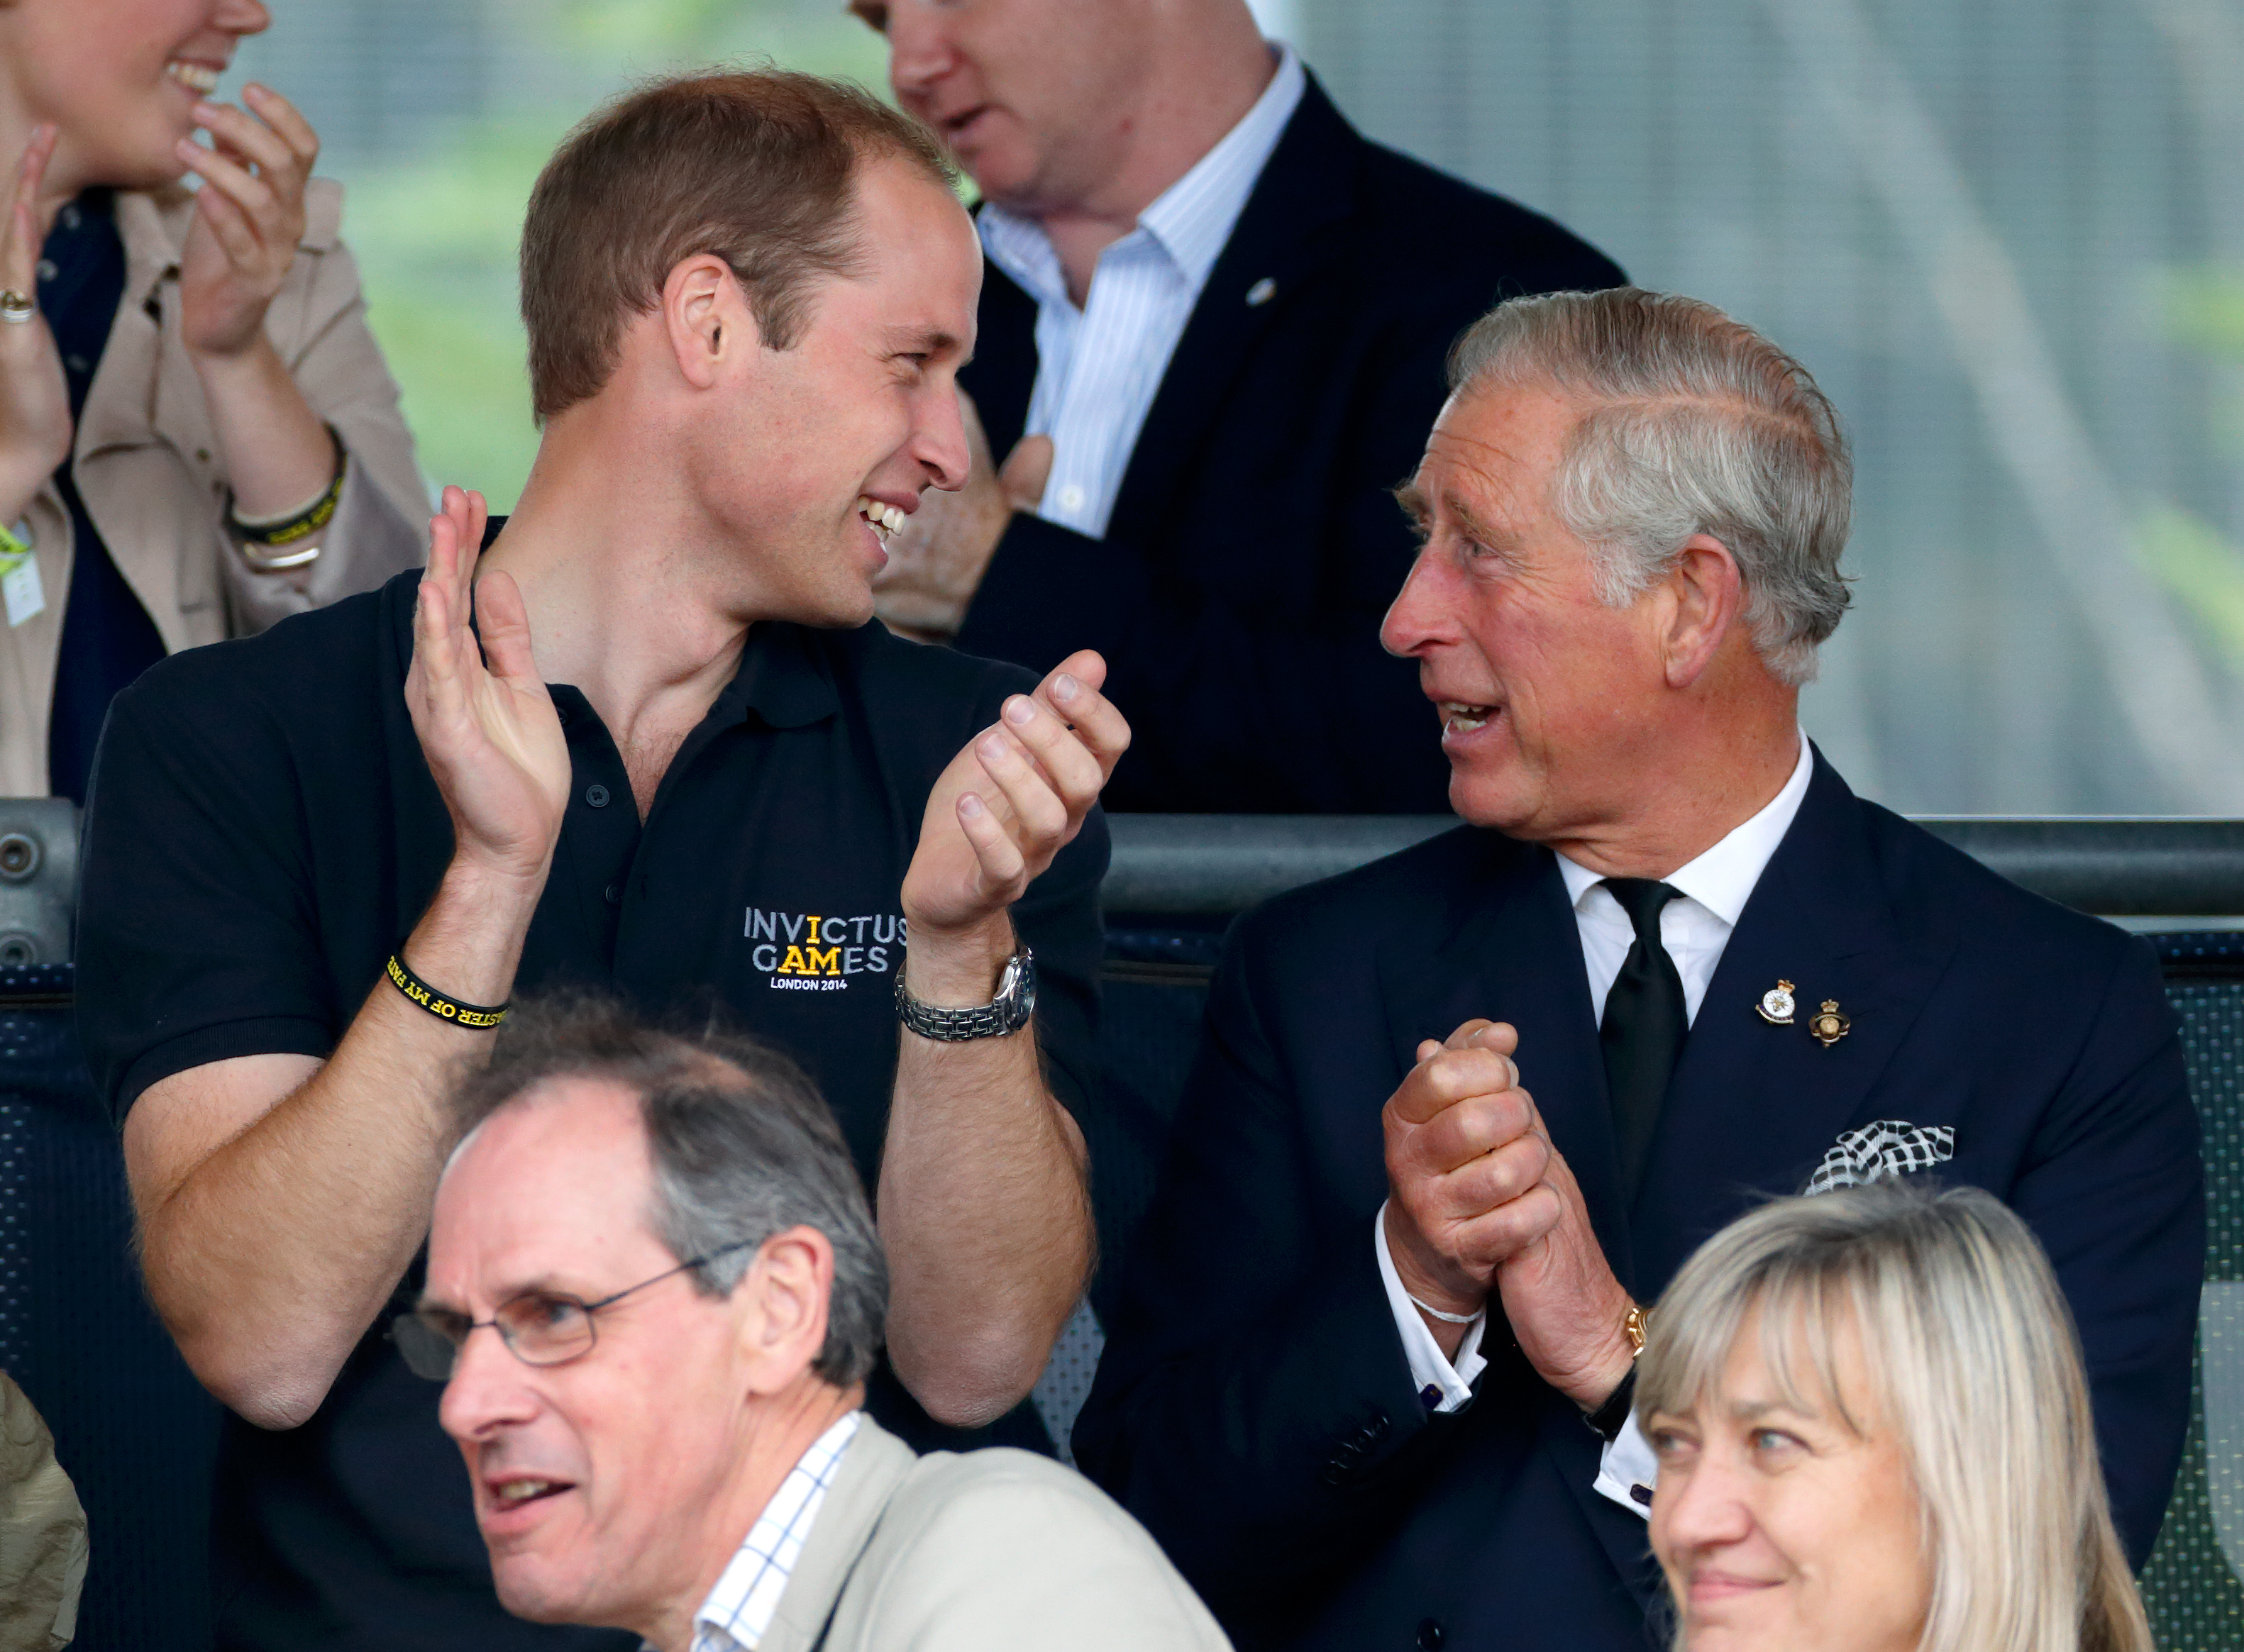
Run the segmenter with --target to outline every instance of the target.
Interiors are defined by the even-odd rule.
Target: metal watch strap
[[[964,1042],[1010,1035],[1029,1022],[1034,1009],[1036,986],[1033,952],[1023,944],[1006,963],[995,997],[987,1004],[968,1008],[947,1008],[928,1005],[908,994],[901,968],[896,978],[896,1000],[899,1019],[905,1028],[918,1036],[936,1042]]]

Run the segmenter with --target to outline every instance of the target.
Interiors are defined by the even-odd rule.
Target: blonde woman
[[[2152,1652],[2149,1629],[2109,1514],[2071,1315],[2039,1245],[2021,1220],[1984,1191],[1886,1183],[1766,1205],[1716,1235],[1684,1266],[1653,1312],[1636,1399],[1660,1466],[1650,1532],[1677,1609],[1680,1652]]]
[[[0,0],[0,167],[13,167],[0,193],[0,795],[82,794],[109,698],[166,652],[267,627],[282,617],[375,585],[420,560],[428,509],[393,383],[367,327],[355,266],[338,239],[340,191],[310,178],[319,139],[287,98],[252,84],[239,108],[210,100],[239,41],[270,23],[261,0]]]

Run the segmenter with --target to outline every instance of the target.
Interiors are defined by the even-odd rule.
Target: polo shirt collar
[[[813,725],[840,711],[840,699],[829,651],[811,628],[784,621],[762,621],[752,625],[733,677],[713,704],[707,720],[723,725],[736,725],[752,711],[774,729]],[[413,618],[421,574],[409,571],[393,579],[384,595],[390,603],[401,671],[409,671],[414,644]],[[568,695],[591,710],[573,686],[549,684],[550,691],[568,687]]]
[[[1142,212],[1132,237],[1141,233],[1166,255],[1194,293],[1204,287],[1262,172],[1307,91],[1307,72],[1292,46],[1277,43],[1278,68],[1267,87],[1240,123]],[[1041,305],[1070,303],[1057,254],[1040,224],[990,202],[978,214],[977,226],[988,256]]]
[[[1803,731],[1799,735],[1799,753],[1793,773],[1773,800],[1700,855],[1661,880],[1706,908],[1728,927],[1734,927],[1767,864],[1786,835],[1805,797],[1813,772],[1813,750]],[[1560,854],[1557,858],[1570,903],[1578,913],[1589,893],[1604,881],[1604,876]]]
[[[751,711],[773,729],[808,727],[839,712],[840,700],[828,654],[810,628],[783,621],[763,621],[751,627],[736,673],[713,706],[711,715],[737,721]]]

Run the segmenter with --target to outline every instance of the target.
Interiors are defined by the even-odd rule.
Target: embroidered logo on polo
[[[767,976],[769,990],[845,991],[857,976],[889,976],[902,961],[906,921],[896,914],[838,915],[769,910],[747,907],[742,935],[752,944],[751,966]]]

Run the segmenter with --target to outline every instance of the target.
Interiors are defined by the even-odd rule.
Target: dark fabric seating
[[[218,1417],[145,1303],[130,1249],[130,1221],[115,1136],[91,1094],[71,1031],[68,966],[0,968],[0,1358],[45,1415],[89,1514],[92,1554],[77,1645],[91,1652],[203,1652],[208,1646],[207,1501]],[[2210,1206],[2207,1282],[2199,1359],[2199,1408],[2168,1520],[2142,1581],[2165,1652],[2229,1652],[2244,1642],[2244,933],[2157,936],[2183,1029],[2194,1096],[2205,1124]],[[1220,932],[1213,925],[1115,918],[1110,939],[1103,1036],[1105,1099],[1092,1146],[1102,1261],[1091,1296],[1094,1311],[1111,1304],[1151,1192],[1198,1030]],[[1098,1338],[1091,1316],[1080,1316],[1038,1399],[1061,1451],[1089,1383]]]
[[[207,1514],[220,1413],[186,1366],[146,1300],[132,1251],[131,1222],[116,1135],[84,1071],[71,1022],[70,965],[0,968],[0,1359],[45,1418],[89,1519],[90,1560],[75,1646],[89,1652],[202,1652],[211,1645]]]

